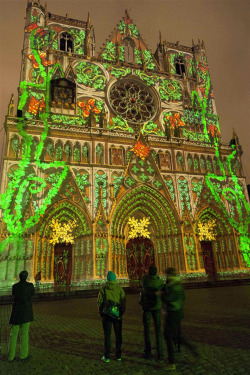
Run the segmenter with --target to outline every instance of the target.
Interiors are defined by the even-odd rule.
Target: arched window
[[[85,163],[89,163],[90,161],[90,154],[89,145],[88,143],[84,143],[83,147],[82,145],[82,150],[83,162]]]
[[[60,50],[63,51],[68,52],[72,52],[74,51],[73,38],[70,34],[66,33],[62,33],[60,36]]]
[[[113,165],[124,165],[124,148],[122,147],[116,147],[112,145],[110,148],[110,164]]]
[[[81,159],[81,148],[79,142],[76,142],[75,146],[74,144],[73,155],[73,160],[78,163],[80,163]]]
[[[194,169],[195,170],[193,171],[198,172],[200,171],[200,167],[199,158],[196,154],[193,161]]]
[[[171,168],[171,157],[169,152],[164,152],[166,153],[160,152],[159,151],[157,155],[158,157],[159,168],[166,170],[170,170]]]
[[[55,148],[55,157],[57,161],[61,161],[63,156],[63,144],[59,139],[56,143]]]
[[[129,37],[125,37],[122,42],[122,43],[124,47],[124,54],[125,62],[132,63],[134,63],[135,58],[134,53],[135,43],[133,39]]]
[[[178,152],[176,156],[177,166],[177,170],[182,171],[184,171],[185,167],[184,169],[184,159],[182,153]]]
[[[64,146],[64,151],[66,159],[66,161],[70,161],[71,160],[72,152],[72,147],[70,142],[68,140]]]
[[[99,144],[97,144],[96,149],[96,162],[99,164],[103,164],[104,162],[104,150],[103,145]]]
[[[193,163],[193,159],[191,155],[192,154],[188,154],[187,160],[188,170],[191,172],[193,172],[194,168]]]
[[[183,77],[184,74],[186,74],[185,65],[185,63],[183,57],[179,56],[178,55],[175,59],[175,64],[176,74],[179,75]]]

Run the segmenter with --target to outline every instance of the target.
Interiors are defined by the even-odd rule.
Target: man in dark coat
[[[180,280],[177,276],[174,268],[168,268],[166,272],[167,274],[167,280],[166,284],[163,289],[162,296],[162,300],[165,306],[166,313],[166,317],[164,331],[164,336],[167,346],[169,363],[165,369],[168,370],[176,370],[175,360],[174,345],[174,341],[178,347],[178,352],[180,349],[180,344],[185,345],[189,349],[190,349],[195,356],[198,356],[195,346],[188,341],[181,333],[181,321],[184,316],[184,307],[185,295],[184,290],[182,284]]]
[[[160,294],[163,286],[163,282],[157,275],[157,268],[154,266],[150,266],[148,275],[145,275],[142,280],[142,289],[140,303],[142,305],[143,313],[144,337],[144,358],[148,359],[152,359],[151,350],[150,328],[150,324],[151,316],[152,315],[154,322],[156,340],[157,358],[161,361],[163,357],[162,352],[162,345],[161,322],[161,299]]]
[[[30,322],[34,320],[33,316],[32,301],[32,296],[34,295],[35,291],[33,284],[26,281],[28,275],[28,271],[23,271],[19,274],[20,282],[13,285],[12,290],[12,295],[14,299],[11,315],[9,323],[12,324],[10,336],[9,353],[9,361],[13,361],[15,358],[16,346],[19,329],[21,330],[21,342],[20,359],[24,360],[28,358],[29,346],[28,348],[29,332]]]

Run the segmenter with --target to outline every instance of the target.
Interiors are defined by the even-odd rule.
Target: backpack
[[[106,295],[106,291],[104,287],[104,300],[103,307],[102,311],[103,315],[114,319],[120,319],[120,305],[117,303],[113,301],[109,300],[107,300]]]

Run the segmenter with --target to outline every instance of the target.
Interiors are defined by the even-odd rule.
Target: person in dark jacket
[[[141,294],[140,303],[142,305],[143,313],[144,339],[144,358],[148,359],[152,359],[151,348],[150,330],[150,326],[151,314],[153,318],[155,330],[156,340],[157,356],[160,361],[163,359],[162,348],[161,320],[161,296],[160,296],[163,285],[162,281],[157,275],[157,268],[154,266],[150,266],[148,275],[145,275],[142,280],[142,290]]]
[[[30,322],[34,320],[33,316],[32,301],[32,296],[34,295],[35,291],[33,284],[26,281],[28,275],[28,271],[23,271],[19,274],[20,282],[13,285],[12,290],[12,295],[14,299],[12,310],[9,323],[12,325],[10,334],[9,353],[9,362],[13,361],[15,358],[16,346],[18,334],[20,328],[21,334],[21,342],[20,359],[23,360],[28,359],[29,346],[28,346]]]
[[[101,360],[107,363],[110,362],[111,340],[111,335],[112,325],[114,328],[116,340],[116,357],[117,361],[121,361],[122,333],[122,317],[125,311],[126,307],[126,298],[124,290],[117,284],[115,272],[109,271],[107,275],[107,282],[105,286],[100,290],[97,303],[98,305],[100,315],[102,318],[102,322],[104,333],[104,342],[105,350],[104,354],[101,358]],[[111,301],[111,304],[116,312],[116,317],[111,317],[113,316],[107,314],[107,305],[105,306],[106,301]]]
[[[36,288],[39,289],[41,280],[41,271],[39,271],[35,276],[35,278]]]
[[[164,331],[164,338],[166,342],[168,353],[168,357],[169,363],[165,370],[176,370],[175,360],[175,356],[174,343],[176,343],[179,351],[180,351],[180,344],[187,346],[197,357],[198,355],[195,346],[188,341],[181,333],[181,321],[184,316],[184,309],[185,293],[182,284],[180,280],[177,276],[174,268],[168,268],[166,272],[167,276],[167,280],[166,284],[163,289],[162,296],[162,300],[166,311],[166,315]]]

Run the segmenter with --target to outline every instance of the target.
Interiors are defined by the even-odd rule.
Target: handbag
[[[114,319],[120,319],[120,305],[117,303],[113,301],[109,300],[107,300],[106,295],[106,291],[104,287],[104,303],[102,313],[106,316],[110,317]]]

